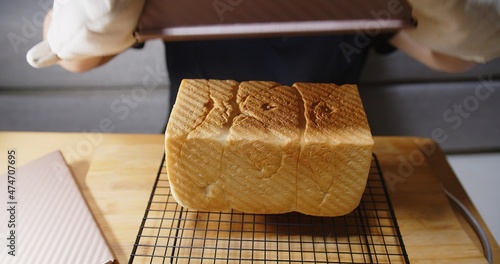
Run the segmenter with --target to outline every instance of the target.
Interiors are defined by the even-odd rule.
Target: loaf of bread
[[[371,162],[373,140],[356,85],[345,85],[306,83],[296,83],[292,86],[285,86],[274,82],[260,81],[237,82],[232,80],[213,80],[187,79],[182,81],[166,130],[166,151],[167,171],[172,195],[180,205],[191,209],[205,211],[226,211],[231,209],[251,213],[282,213],[294,211],[317,216],[337,216],[349,213],[358,205],[365,188]]]

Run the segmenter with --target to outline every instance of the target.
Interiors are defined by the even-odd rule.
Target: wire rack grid
[[[297,213],[258,215],[235,211],[227,212],[208,212],[194,211],[180,207],[171,195],[163,157],[151,196],[128,263],[410,263],[407,255],[377,158],[374,154],[365,191],[358,207],[352,213],[339,217],[315,217]]]

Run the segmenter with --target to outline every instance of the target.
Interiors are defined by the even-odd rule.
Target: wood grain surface
[[[163,152],[164,135],[59,133],[11,132],[0,132],[0,160],[6,160],[6,149],[11,148],[17,149],[19,166],[57,149],[61,150],[77,181],[96,220],[116,257],[120,263],[127,263],[153,186]],[[443,190],[443,186],[461,200],[485,228],[492,243],[495,263],[500,259],[500,250],[489,231],[447,163],[442,151],[431,140],[419,138],[393,137],[375,137],[375,152],[381,165],[386,181],[409,258],[412,263],[486,263],[480,244],[474,233],[449,202]],[[2,167],[1,174],[6,170]]]

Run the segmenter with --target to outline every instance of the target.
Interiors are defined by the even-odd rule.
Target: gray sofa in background
[[[121,133],[163,133],[168,110],[168,86],[163,47],[160,41],[149,41],[144,49],[126,51],[107,65],[87,73],[73,74],[56,67],[44,69],[33,69],[25,62],[26,51],[41,39],[41,19],[50,1],[42,0],[37,2],[21,0],[5,4],[0,10],[0,60],[0,108],[1,114],[0,131],[55,131]],[[396,52],[387,56],[370,55],[359,86],[371,127],[374,135],[403,135],[435,138],[447,152],[500,151],[500,60],[493,61],[462,74],[447,74],[428,69],[400,52]]]
[[[500,150],[500,59],[479,66],[468,72],[457,74],[451,74],[434,71],[416,62],[400,51],[387,56],[379,56],[373,53],[369,59],[363,75],[363,80],[359,87],[373,133],[377,135],[406,135],[433,138],[448,152],[469,152],[496,151]]]

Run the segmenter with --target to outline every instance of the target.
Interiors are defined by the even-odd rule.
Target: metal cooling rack
[[[203,212],[188,210],[179,206],[171,195],[163,157],[156,181],[130,258],[129,263],[341,263],[410,263],[408,258],[376,155],[374,155],[366,188],[359,206],[350,214],[339,217],[313,217],[297,213],[270,215],[258,215],[239,212]]]

